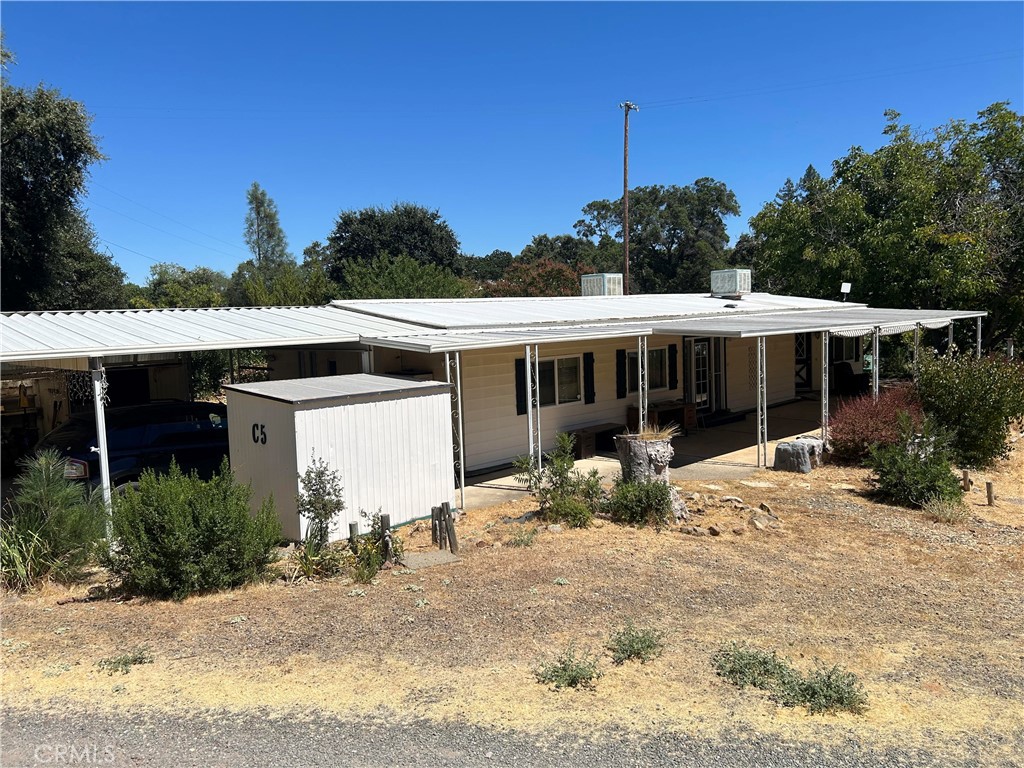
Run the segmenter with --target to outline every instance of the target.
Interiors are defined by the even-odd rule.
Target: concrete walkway
[[[741,421],[710,428],[690,430],[689,434],[673,439],[675,457],[670,468],[672,480],[705,480],[744,479],[758,470],[755,431],[755,415],[750,413]],[[775,446],[780,442],[804,435],[820,436],[820,401],[814,398],[770,408],[767,417],[769,437],[768,466],[773,464]],[[524,497],[527,493],[526,488],[516,481],[514,473],[507,469],[495,473],[467,478],[465,509],[477,509]],[[584,473],[596,468],[602,478],[610,482],[620,473],[620,463],[613,454],[601,454],[589,459],[577,461],[575,466]]]

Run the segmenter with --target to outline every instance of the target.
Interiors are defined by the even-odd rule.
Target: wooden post
[[[432,545],[437,545],[439,541],[439,535],[438,531],[440,515],[440,507],[434,506],[431,511],[431,541]]]
[[[971,482],[969,474],[969,470],[962,470],[962,488],[964,492],[969,492],[971,487]]]
[[[390,514],[380,514],[380,531],[382,548],[385,562],[391,562],[393,557],[391,545],[391,537],[390,533],[391,529],[390,518]]]
[[[995,502],[994,483],[991,481],[987,481],[986,484],[987,498],[988,506],[994,506]]]
[[[458,544],[455,530],[454,519],[449,503],[447,501],[442,503],[442,513],[448,541],[449,548],[452,554],[458,554]]]
[[[443,504],[442,506],[438,507],[438,537],[437,544],[439,550],[444,550],[448,548],[447,533],[447,529],[445,521],[444,506]]]
[[[352,553],[357,555],[358,551],[358,522],[351,522],[349,525],[349,546]]]

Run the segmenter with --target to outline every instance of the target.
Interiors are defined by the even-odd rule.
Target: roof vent
[[[730,269],[728,270],[712,270],[711,275],[711,295],[716,298],[739,299],[744,295],[751,293],[751,269]]]
[[[618,295],[623,295],[623,277],[621,273],[598,273],[581,275],[581,296]]]

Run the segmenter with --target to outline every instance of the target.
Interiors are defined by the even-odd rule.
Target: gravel
[[[595,739],[572,735],[533,736],[521,733],[498,732],[456,723],[442,725],[415,719],[395,724],[382,717],[353,720],[313,714],[298,720],[259,710],[242,715],[214,711],[188,716],[134,714],[125,716],[65,712],[59,715],[9,710],[3,718],[0,763],[5,768],[43,765],[78,764],[167,768],[238,766],[476,766],[645,766],[800,768],[807,766],[903,768],[930,766],[1021,766],[1013,757],[1024,755],[1024,737],[989,735],[978,744],[962,744],[964,757],[897,748],[866,749],[850,741],[827,745],[790,741],[749,731],[737,731],[718,739],[673,734],[639,737],[623,732],[608,732]]]

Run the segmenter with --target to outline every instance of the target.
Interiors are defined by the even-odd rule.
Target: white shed
[[[454,502],[453,444],[450,384],[370,374],[346,375],[226,386],[231,466],[238,481],[252,484],[254,509],[272,495],[286,539],[303,539],[306,525],[297,513],[296,500],[300,478],[314,458],[325,460],[341,477],[346,508],[331,539],[346,537],[349,522],[360,522],[361,532],[366,532],[359,511],[390,513],[392,525],[431,515],[431,508],[445,501]]]

